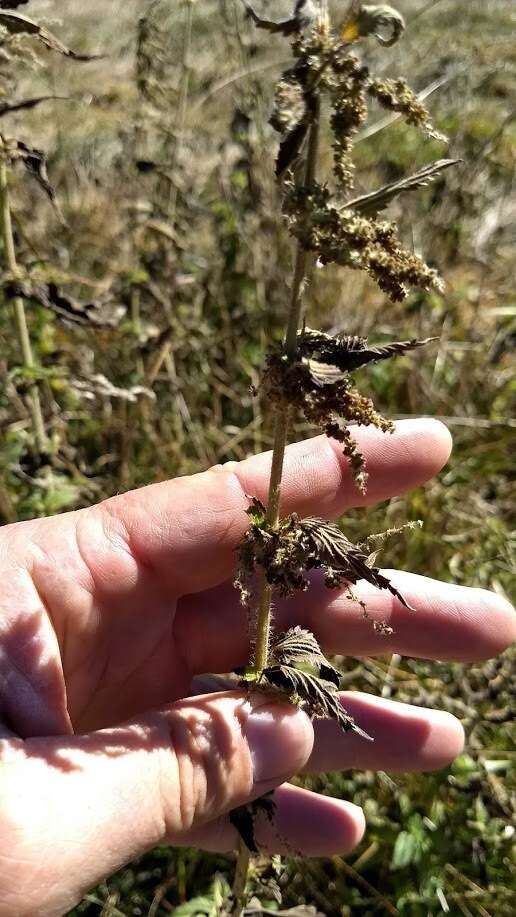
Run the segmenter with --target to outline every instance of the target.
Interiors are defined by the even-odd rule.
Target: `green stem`
[[[3,154],[0,163],[0,213],[1,229],[4,251],[4,257],[7,270],[14,279],[21,277],[17,261],[12,224],[7,165]],[[35,364],[31,345],[23,299],[16,295],[12,300],[15,323],[21,351],[24,369],[33,370]],[[45,429],[41,404],[37,383],[33,380],[29,386],[29,403],[35,444],[38,454],[43,455],[48,452],[48,440]],[[0,146],[3,147],[3,141],[0,141]]]

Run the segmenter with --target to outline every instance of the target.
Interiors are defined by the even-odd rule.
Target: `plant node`
[[[295,513],[280,521],[278,528],[270,528],[266,518],[266,509],[260,501],[254,498],[247,512],[251,520],[251,525],[240,548],[239,557],[240,561],[236,584],[241,592],[243,602],[247,605],[251,592],[249,584],[258,567],[263,569],[268,583],[277,589],[281,597],[291,597],[298,591],[306,591],[310,585],[308,577],[309,571],[319,569],[323,571],[325,584],[328,588],[338,588],[345,584],[354,584],[363,579],[380,589],[389,590],[407,609],[411,606],[389,580],[375,565],[363,546],[353,545],[336,524],[315,517],[299,520]]]
[[[282,344],[269,353],[263,378],[262,389],[266,398],[278,407],[288,406],[297,408],[309,422],[343,444],[345,454],[349,459],[357,487],[364,493],[367,482],[365,463],[349,428],[349,424],[372,425],[385,432],[393,432],[393,423],[377,412],[370,398],[364,396],[355,388],[351,373],[365,365],[399,355],[426,344],[431,340],[397,342],[372,348],[365,338],[346,336],[333,336],[306,328],[298,333],[296,354],[291,358]]]

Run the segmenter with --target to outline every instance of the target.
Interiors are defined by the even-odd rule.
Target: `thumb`
[[[51,917],[64,914],[96,883],[150,848],[161,843],[181,844],[189,831],[273,789],[302,768],[313,751],[313,727],[304,713],[289,705],[273,704],[261,695],[247,699],[232,692],[188,699],[134,723],[88,735],[23,741],[16,739],[0,741],[0,848],[9,850],[9,860],[0,861],[0,917]]]

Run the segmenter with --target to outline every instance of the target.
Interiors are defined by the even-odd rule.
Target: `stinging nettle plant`
[[[398,11],[387,5],[370,5],[353,0],[340,23],[331,22],[327,0],[297,0],[291,17],[279,22],[262,18],[246,0],[241,1],[257,28],[283,36],[290,42],[294,61],[277,83],[271,123],[281,139],[275,167],[285,221],[296,246],[286,333],[281,345],[272,347],[265,358],[259,393],[265,397],[274,415],[274,442],[267,506],[251,496],[249,511],[250,527],[239,550],[239,571],[235,583],[249,618],[252,652],[248,665],[237,672],[242,688],[273,694],[305,709],[312,718],[333,718],[344,731],[352,731],[371,741],[344,709],[339,699],[340,674],[323,655],[314,635],[297,626],[282,634],[274,633],[273,596],[289,597],[309,587],[310,570],[321,570],[327,588],[345,587],[351,600],[360,602],[367,620],[368,610],[351,589],[360,579],[389,592],[410,609],[410,605],[375,564],[382,541],[415,524],[369,537],[363,544],[353,545],[336,524],[318,518],[300,519],[294,514],[281,519],[280,504],[284,459],[290,426],[298,415],[341,443],[359,491],[367,491],[367,468],[352,432],[353,425],[371,425],[385,432],[393,432],[393,423],[375,410],[372,400],[357,389],[352,375],[359,368],[412,351],[432,340],[397,342],[375,346],[362,337],[328,334],[306,327],[303,320],[304,293],[315,265],[335,264],[367,273],[394,302],[403,300],[412,287],[442,290],[442,280],[420,257],[402,246],[395,223],[380,216],[396,197],[425,186],[457,161],[444,158],[408,177],[362,196],[354,196],[354,139],[368,117],[368,102],[374,100],[435,140],[447,140],[433,126],[426,108],[403,79],[381,79],[372,75],[353,50],[356,43],[369,39],[389,48],[401,38],[406,24]],[[232,813],[230,819],[242,838],[231,903],[232,913],[243,913],[251,854],[259,852],[254,830],[256,817],[274,818],[273,795]],[[334,162],[330,181],[318,180],[322,115],[328,110]],[[379,633],[392,633],[386,622],[373,621],[372,625]]]

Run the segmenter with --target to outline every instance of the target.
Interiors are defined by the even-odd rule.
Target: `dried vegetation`
[[[293,162],[305,142],[311,99],[295,70],[286,74],[276,97],[274,126],[261,128],[274,104],[274,77],[285,64],[284,38],[271,32],[262,40],[232,0],[122,4],[117,13],[94,1],[79,12],[74,2],[0,3],[0,7],[37,20],[59,15],[39,33],[0,28],[1,134],[16,141],[10,178],[14,237],[21,276],[3,275],[5,307],[0,317],[0,514],[4,522],[81,505],[123,489],[268,447],[272,435],[249,388],[280,387],[260,378],[264,333],[278,341],[269,358],[284,387],[289,368],[280,341],[290,248],[272,175],[277,146]],[[513,482],[509,474],[515,431],[511,359],[516,335],[509,224],[514,214],[514,124],[510,100],[516,84],[508,1],[457,3],[397,3],[411,26],[401,54],[370,45],[363,63],[352,61],[332,77],[354,90],[353,109],[330,97],[334,140],[314,194],[317,222],[292,188],[284,204],[291,230],[332,266],[316,275],[306,297],[309,325],[326,329],[317,336],[307,327],[298,338],[301,411],[295,434],[340,421],[340,415],[310,411],[311,393],[334,370],[342,404],[368,412],[372,396],[380,419],[434,413],[450,422],[456,441],[454,458],[439,482],[370,513],[367,527],[378,531],[423,517],[424,531],[389,546],[389,564],[509,592],[514,572]],[[368,774],[333,775],[312,784],[365,804],[370,827],[367,843],[352,860],[288,866],[281,874],[258,862],[254,876],[259,900],[275,901],[274,883],[281,887],[284,906],[311,906],[320,913],[397,913],[417,917],[446,912],[511,917],[514,740],[510,720],[513,656],[474,668],[384,659],[339,663],[343,684],[419,703],[443,705],[465,719],[470,751],[448,772],[422,778]],[[90,896],[73,914],[215,914],[228,889],[231,864],[193,852],[159,850]],[[412,270],[425,271],[423,290],[388,308],[374,280],[392,284],[385,271],[385,245],[414,254]],[[24,301],[35,364],[22,366],[11,316],[12,300]],[[423,359],[384,360],[381,343],[405,338],[408,347],[439,334]],[[291,694],[302,691],[296,660],[286,658],[280,645],[269,669]],[[47,443],[43,452],[34,437],[31,397],[37,383]],[[427,90],[435,132],[402,80],[401,70],[417,90]],[[368,537],[359,514],[349,514],[345,533],[358,546]],[[433,179],[427,189],[393,200],[387,188],[401,192],[409,174],[415,188]],[[412,233],[393,239],[392,222],[402,214]],[[330,200],[324,180],[335,167],[341,187]],[[255,4],[261,15],[276,17],[281,4]],[[415,143],[414,123],[430,133],[428,144]],[[460,164],[430,171],[443,154]],[[436,263],[446,279],[446,294],[434,283]],[[354,170],[348,156],[350,131],[356,143]],[[379,35],[389,42],[392,30],[378,21]],[[449,151],[432,134],[453,137]],[[107,60],[72,61],[106,52]],[[357,260],[369,276],[347,270]],[[370,355],[367,383],[359,366]],[[371,106],[371,121],[363,124],[364,104]],[[404,296],[409,275],[394,291]],[[388,221],[378,217],[389,204]]]

